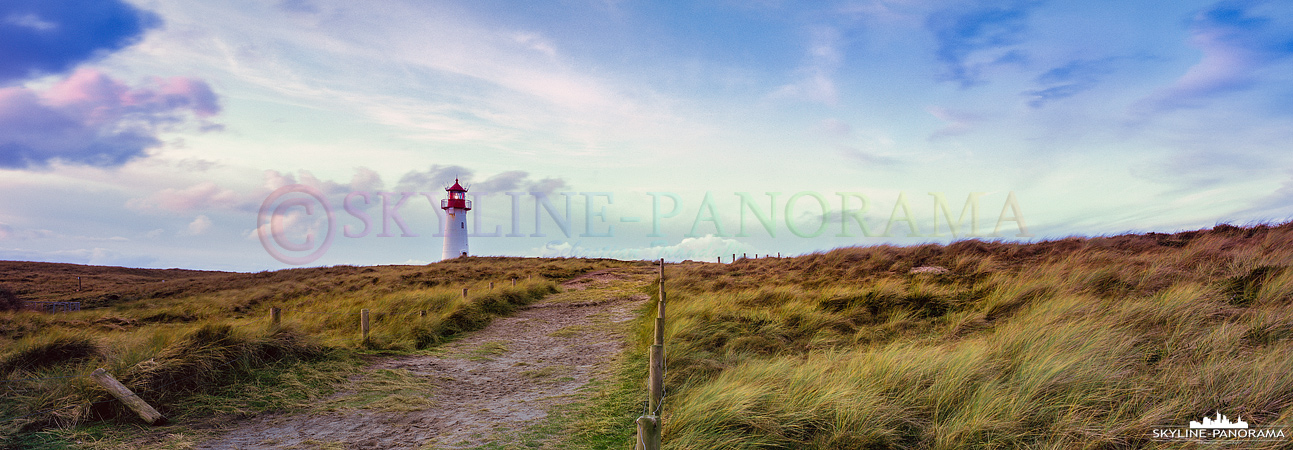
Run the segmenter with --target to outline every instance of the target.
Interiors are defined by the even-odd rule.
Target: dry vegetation
[[[966,240],[949,245],[849,248],[792,258],[741,260],[733,264],[683,263],[668,268],[666,449],[819,448],[823,449],[1078,448],[1155,448],[1193,445],[1151,440],[1151,427],[1182,424],[1219,411],[1264,426],[1293,426],[1293,224],[1246,227],[1223,226],[1194,232],[1069,239],[1029,244]],[[181,416],[252,412],[310,401],[323,390],[297,387],[337,383],[336,373],[321,369],[338,354],[381,349],[408,351],[430,346],[553,291],[555,281],[603,267],[633,264],[608,261],[469,258],[426,266],[338,267],[245,274],[181,271],[164,283],[152,273],[99,267],[104,282],[84,292],[40,288],[48,268],[0,262],[0,278],[23,299],[83,299],[96,307],[79,313],[0,312],[0,376],[7,380],[79,374],[104,365]],[[600,384],[589,406],[573,424],[598,423],[594,432],[620,447],[642,395],[643,352],[652,326],[644,313],[620,373]],[[107,398],[82,378],[7,382],[0,418],[71,404],[84,405]],[[104,420],[132,420],[109,402],[12,420],[5,433]],[[365,344],[356,335],[358,309],[374,311],[374,338]],[[283,327],[266,327],[269,305],[285,307]],[[82,266],[60,267],[62,280]],[[248,390],[259,404],[233,392]],[[469,287],[472,298],[461,300],[462,287]]]
[[[0,403],[0,446],[31,446],[32,433],[51,427],[68,427],[105,421],[134,422],[132,415],[84,376],[97,367],[105,367],[170,418],[196,419],[218,413],[242,415],[314,402],[345,377],[345,363],[358,364],[355,354],[367,351],[410,351],[426,348],[465,332],[482,328],[495,318],[556,291],[556,282],[593,270],[632,264],[606,260],[502,258],[463,258],[426,266],[334,267],[243,273],[132,269],[39,263],[0,262],[0,285],[25,301],[84,301],[85,311],[53,314],[26,310],[0,312],[0,380],[5,393]],[[366,342],[359,335],[359,310],[372,310],[371,336]],[[283,307],[281,326],[269,326],[269,307]],[[77,292],[75,277],[81,276],[84,288]]]
[[[688,264],[675,269],[665,288],[670,291],[668,386],[674,386],[664,423],[667,449],[761,448],[1151,448],[1183,445],[1151,440],[1152,427],[1185,423],[1219,411],[1267,426],[1293,426],[1293,269],[1293,224],[1244,228],[1225,226],[1195,232],[1070,239],[1031,244],[966,241],[944,246],[846,248],[797,258],[745,260],[730,265]],[[926,266],[944,267],[949,272],[911,270]]]

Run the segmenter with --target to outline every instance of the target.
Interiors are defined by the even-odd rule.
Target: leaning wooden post
[[[369,309],[361,309],[361,328],[362,336],[364,343],[368,342],[370,327],[370,314]]]
[[[463,288],[462,290],[462,294],[463,298],[467,298],[468,296],[468,288]]]
[[[150,425],[159,423],[166,419],[156,410],[113,377],[103,368],[99,368],[92,372],[90,376],[95,382],[106,389],[116,398],[138,414],[140,418]]]
[[[654,342],[650,350],[648,382],[649,396],[647,413],[637,419],[638,435],[637,447],[643,450],[659,450],[662,442],[661,429],[662,403],[664,380],[664,325],[666,305],[666,299],[664,287],[664,259],[659,259],[659,291],[657,315],[654,331]]]
[[[281,308],[275,306],[270,308],[270,318],[272,326],[276,326],[280,324],[281,320]]]

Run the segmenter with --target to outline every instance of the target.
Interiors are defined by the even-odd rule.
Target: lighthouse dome
[[[458,179],[455,179],[455,183],[451,186],[444,190],[449,191],[466,192],[467,190],[460,185]]]

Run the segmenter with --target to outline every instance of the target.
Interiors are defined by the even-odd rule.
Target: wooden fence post
[[[489,288],[490,290],[494,289],[494,282],[491,281],[489,284]]]
[[[370,314],[369,309],[361,309],[361,329],[364,343],[368,341],[370,328]]]
[[[658,417],[648,416],[640,416],[636,421],[638,436],[637,442],[634,448],[636,450],[656,450],[660,449],[661,443],[660,427]]]
[[[270,308],[270,318],[272,326],[276,326],[280,324],[281,320],[281,308],[275,306]]]
[[[469,297],[468,296],[468,288],[463,288],[462,290],[462,294],[463,298]]]
[[[636,422],[638,431],[637,448],[644,450],[659,450],[662,442],[662,425],[661,421],[662,413],[662,403],[664,379],[664,342],[663,338],[665,322],[666,298],[664,287],[664,258],[659,260],[659,291],[657,315],[654,331],[654,342],[650,349],[648,373],[648,385],[649,391],[647,415],[639,417]]]
[[[514,287],[516,284],[516,277],[513,277],[511,281],[512,286]]]
[[[106,389],[115,397],[139,415],[140,418],[150,425],[166,420],[160,413],[109,374],[108,374],[104,368],[98,368],[90,374],[91,378],[98,384]]]

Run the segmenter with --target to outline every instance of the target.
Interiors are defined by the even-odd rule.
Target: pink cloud
[[[1254,2],[1250,4],[1232,3],[1221,3],[1197,14],[1192,23],[1190,43],[1201,51],[1202,58],[1173,83],[1137,103],[1133,109],[1140,112],[1162,111],[1195,106],[1210,98],[1247,89],[1263,81],[1260,73],[1263,68],[1293,57],[1293,23],[1288,17],[1289,9],[1270,11],[1266,8],[1277,3]]]
[[[153,78],[141,86],[131,87],[94,69],[81,69],[45,91],[14,87],[0,89],[0,168],[18,168],[44,167],[52,161],[100,166],[116,166],[145,154],[146,150],[160,145],[159,133],[179,127],[195,116],[201,129],[219,127],[207,120],[221,111],[216,95],[204,81],[185,77]]]
[[[216,208],[235,208],[242,203],[239,197],[233,190],[219,187],[213,182],[207,181],[183,189],[167,188],[144,198],[127,200],[126,206],[131,209],[139,211],[150,211],[183,212]]]

